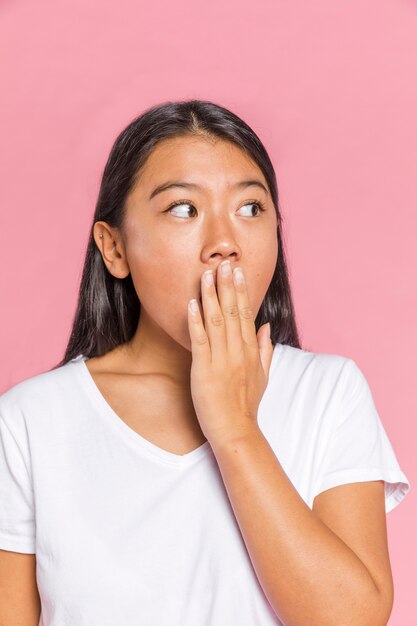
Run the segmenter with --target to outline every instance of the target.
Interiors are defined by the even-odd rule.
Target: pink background
[[[412,485],[416,483],[417,259],[417,3],[403,0],[345,1],[213,1],[209,4],[189,0],[142,3],[131,1],[16,2],[3,2],[0,9],[1,101],[1,256],[0,393],[21,380],[51,367],[63,356],[74,311],[87,238],[104,163],[116,135],[145,108],[170,99],[206,98],[232,109],[252,126],[264,143],[276,168],[290,272],[302,346],[313,351],[338,353],[355,359],[367,377],[380,415],[400,463]],[[415,584],[417,506],[412,489],[403,502],[387,518],[390,551],[395,585],[395,602],[389,626],[417,626],[417,598]]]

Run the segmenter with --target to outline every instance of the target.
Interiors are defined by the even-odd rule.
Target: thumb
[[[271,341],[270,336],[270,324],[269,322],[263,325],[262,325],[257,334],[258,344],[262,366],[268,380],[269,377],[269,372],[270,366],[272,359],[274,347]]]

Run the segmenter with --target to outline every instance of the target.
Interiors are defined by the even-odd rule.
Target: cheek
[[[146,228],[141,230],[131,228],[128,241],[126,243],[126,255],[133,281],[138,292],[148,289],[152,285],[164,284],[168,279],[167,273],[165,269],[170,263],[172,253],[167,247],[166,242],[160,241],[158,237],[152,236]]]
[[[183,301],[187,304],[188,293],[186,288],[187,282],[184,268],[189,267],[189,262],[180,258],[178,254],[178,245],[175,249],[169,249],[166,241],[158,243],[153,242],[152,247],[148,244],[144,245],[140,242],[126,250],[131,276],[138,298],[151,315],[160,318],[168,318],[168,314],[174,317],[181,313]]]
[[[262,250],[258,249],[252,251],[252,257],[253,261],[250,265],[250,270],[248,278],[249,284],[248,290],[254,303],[258,306],[260,306],[273,277],[275,270],[278,257],[278,249],[276,237],[275,239],[265,243],[265,246]]]
[[[156,258],[153,261],[147,260],[130,267],[134,286],[139,299],[147,309],[149,307],[166,310],[170,307],[175,307],[179,289],[178,280],[175,276],[173,271],[166,269],[166,265]]]

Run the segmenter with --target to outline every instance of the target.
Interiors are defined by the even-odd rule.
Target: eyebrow
[[[149,201],[153,198],[158,194],[170,188],[181,188],[200,189],[203,187],[197,184],[184,181],[172,181],[165,183],[158,186],[154,189],[149,197]],[[268,195],[268,190],[265,186],[260,180],[254,179],[245,180],[239,181],[232,186],[232,188],[240,188],[238,189],[246,188],[250,186],[256,186],[264,190]]]

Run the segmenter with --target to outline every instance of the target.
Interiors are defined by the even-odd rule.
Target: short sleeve
[[[34,498],[29,464],[25,458],[22,450],[19,446],[16,438],[3,416],[0,413],[0,549],[33,554],[35,553],[35,535]]]
[[[353,482],[383,480],[385,489],[385,508],[387,513],[399,504],[410,489],[410,483],[400,466],[393,448],[378,414],[370,388],[364,375],[353,359],[347,359],[340,378],[341,391],[340,414],[335,417],[337,421],[329,440],[322,471],[315,489],[315,495],[332,487]]]

